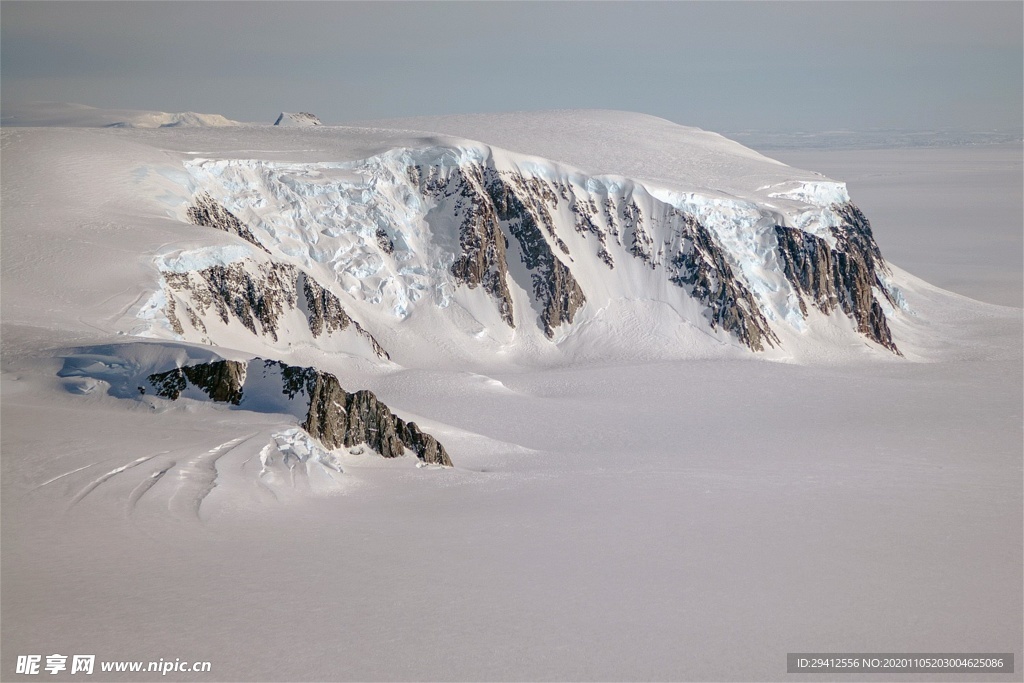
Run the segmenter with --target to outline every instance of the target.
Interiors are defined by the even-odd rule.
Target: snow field
[[[812,227],[830,219],[814,202],[840,196],[841,184],[779,164],[715,135],[613,111],[407,121],[400,131],[372,128],[3,130],[2,490],[3,672],[12,671],[17,653],[85,652],[106,659],[209,659],[217,680],[782,680],[787,651],[1022,652],[1021,309],[981,303],[930,285],[894,265],[891,275],[905,302],[891,324],[906,358],[875,352],[840,315],[780,327],[785,354],[757,356],[694,323],[684,300],[625,298],[656,285],[643,262],[613,251],[620,280],[607,285],[598,259],[579,270],[593,294],[571,333],[551,343],[517,308],[518,330],[505,331],[482,291],[412,287],[447,267],[430,250],[420,207],[399,177],[370,189],[358,165],[397,147],[484,150],[467,139],[485,139],[499,162],[608,193],[632,177],[634,195],[703,196],[701,206],[751,267],[768,271],[755,204]],[[213,348],[173,340],[154,325],[160,269],[261,257],[231,235],[183,222],[186,203],[199,187],[222,189],[261,237],[275,235],[290,259],[324,280],[340,273],[336,292],[393,355],[390,365],[339,345],[273,344],[228,324]],[[136,393],[137,377],[188,362],[258,355],[335,372],[346,388],[367,388],[446,445],[455,468],[417,468],[413,457],[385,461],[368,452],[325,452],[296,429],[296,417],[268,391],[263,412],[184,398],[174,402]],[[871,217],[886,256],[886,236],[911,231],[914,258],[935,268],[964,240],[933,211],[915,219],[884,204]],[[979,232],[1011,215],[1014,185],[993,183],[961,186]],[[408,262],[370,259],[375,216],[402,227]],[[1013,271],[976,231],[970,268]],[[916,202],[920,188],[899,165],[886,167],[888,191]],[[947,151],[949,168],[969,168],[986,150]],[[561,234],[573,255],[594,252],[593,235]],[[781,321],[792,304],[766,286],[761,295]],[[394,315],[402,292],[407,317]]]

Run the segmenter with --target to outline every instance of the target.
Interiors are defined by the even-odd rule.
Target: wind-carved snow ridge
[[[756,351],[781,346],[780,330],[803,334],[812,308],[827,316],[839,309],[861,335],[898,354],[884,313],[901,307],[866,219],[851,202],[844,183],[795,181],[759,188],[779,204],[716,193],[673,190],[619,176],[590,175],[563,165],[470,142],[463,145],[394,149],[367,159],[344,162],[293,163],[252,160],[194,160],[185,164],[200,190],[251,229],[256,244],[308,271],[329,272],[343,293],[378,316],[385,312],[401,322],[422,306],[445,309],[464,292],[481,291],[490,301],[499,320],[510,329],[534,327],[556,343],[570,335],[581,312],[617,300],[653,300],[667,302],[681,317]]]

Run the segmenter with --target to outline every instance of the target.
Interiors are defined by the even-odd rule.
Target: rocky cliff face
[[[169,291],[188,298],[184,307],[192,326],[206,332],[205,316],[211,308],[223,323],[227,324],[233,319],[237,319],[253,334],[266,336],[278,341],[278,324],[285,311],[296,307],[296,269],[291,266],[273,263],[258,263],[254,261],[239,261],[225,266],[217,265],[200,270],[183,273],[162,272]],[[175,330],[183,330],[175,308],[165,312]]]
[[[485,187],[484,169],[480,166],[454,167],[447,169],[436,166],[427,167],[413,166],[408,169],[408,176],[420,193],[434,201],[451,200],[450,207],[434,220],[453,219],[458,226],[460,251],[449,270],[457,283],[466,285],[471,288],[482,287],[497,303],[501,317],[510,327],[515,327],[512,296],[507,283],[508,269],[506,251],[509,243],[504,234],[494,205]]]
[[[691,216],[677,213],[681,240],[669,265],[670,281],[682,287],[689,287],[691,296],[707,304],[707,317],[713,329],[719,327],[731,333],[753,350],[762,351],[766,345],[775,346],[780,342],[766,320],[753,296],[741,278],[737,278],[725,254],[705,227]]]
[[[801,296],[801,307],[806,310],[803,300],[808,299],[814,306],[827,315],[838,306],[856,322],[858,331],[896,354],[900,353],[892,337],[885,314],[874,293],[881,292],[891,304],[895,305],[880,275],[887,269],[872,235],[869,221],[855,205],[847,203],[833,207],[842,220],[840,226],[830,229],[836,245],[831,247],[824,238],[796,229],[777,226],[776,232],[786,277]]]
[[[371,334],[364,330],[362,326],[348,315],[338,298],[305,273],[300,273],[299,278],[304,296],[305,306],[304,310],[310,330],[314,337],[319,337],[323,334],[330,334],[336,331],[344,331],[352,326],[357,333],[369,341],[378,357],[388,359],[389,355]]]
[[[507,282],[509,277],[506,230],[517,241],[521,262],[530,273],[533,293],[543,309],[539,321],[549,339],[554,335],[554,329],[563,323],[569,323],[587,300],[568,267],[555,256],[548,239],[566,256],[569,248],[557,235],[548,205],[559,198],[548,186],[518,174],[503,175],[483,164],[467,164],[453,167],[410,167],[407,173],[420,192],[435,203],[453,198],[443,212],[428,214],[427,220],[453,220],[459,226],[460,252],[450,270],[457,282],[471,287],[482,286],[497,303],[502,319],[511,327],[515,326],[512,295]]]
[[[428,464],[451,466],[451,461],[445,449],[434,437],[421,431],[414,422],[407,423],[396,416],[367,389],[352,393],[344,392],[333,375],[317,373],[307,379],[307,391],[310,397],[310,406],[306,421],[302,425],[309,433],[318,437],[326,446],[334,448],[365,444],[383,456],[389,458],[402,456],[407,448]]]
[[[235,235],[265,252],[270,253],[258,240],[249,228],[244,224],[233,214],[225,209],[207,193],[201,193],[195,199],[194,204],[187,209],[187,217],[192,224],[202,226],[215,228]]]
[[[385,458],[402,457],[408,449],[425,463],[446,466],[452,465],[446,450],[433,436],[425,433],[413,422],[406,422],[397,416],[369,390],[346,392],[335,375],[307,367],[291,366],[280,362],[256,359],[250,362],[220,361],[183,367],[148,376],[148,385],[157,396],[176,400],[193,388],[211,400],[268,412],[289,412],[301,418],[301,426],[328,449],[365,445]]]
[[[197,388],[213,401],[230,403],[237,406],[241,401],[247,367],[245,363],[227,360],[178,368],[170,371],[149,376],[149,381],[156,395],[176,401],[186,389],[191,385]],[[143,393],[145,388],[139,388]]]
[[[729,332],[755,351],[780,343],[748,288],[734,273],[726,253],[699,219],[658,202],[663,221],[660,227],[674,238],[657,247],[647,228],[643,211],[631,195],[595,196],[570,183],[529,177],[520,172],[502,172],[483,163],[465,163],[452,167],[411,167],[408,175],[420,193],[437,203],[456,197],[442,212],[428,213],[427,220],[454,220],[459,227],[461,252],[451,269],[458,282],[474,287],[480,285],[494,298],[506,322],[514,327],[511,293],[508,288],[507,234],[516,240],[521,261],[530,274],[533,293],[542,310],[539,322],[550,339],[559,325],[572,323],[577,312],[586,304],[587,297],[572,271],[570,248],[558,235],[559,212],[566,208],[572,213],[574,232],[596,238],[596,257],[612,271],[616,266],[608,244],[615,243],[651,270],[665,269],[669,280],[706,305],[709,325]]]
[[[188,218],[195,224],[219,229],[234,235],[257,247],[272,258],[252,256],[240,258],[229,263],[175,270],[163,269],[164,299],[163,312],[172,330],[183,337],[186,333],[181,316],[185,315],[191,328],[201,335],[207,335],[211,312],[225,325],[236,319],[253,334],[277,341],[282,320],[290,311],[301,310],[312,337],[316,338],[351,329],[366,340],[378,357],[386,359],[390,356],[373,336],[349,315],[336,295],[296,266],[275,259],[253,234],[252,230],[204,192],[187,211]]]
[[[540,321],[547,337],[553,337],[555,328],[564,323],[572,323],[576,313],[586,302],[586,297],[571,271],[555,254],[548,239],[565,255],[569,256],[568,246],[556,235],[554,222],[548,209],[549,205],[558,203],[559,197],[551,187],[534,179],[530,182],[519,174],[492,173],[487,189],[499,218],[506,223],[510,232],[518,241],[522,262],[531,274],[534,295],[542,307]]]
[[[861,212],[850,201],[843,185],[830,181],[790,181],[761,188],[764,204],[717,192],[666,190],[617,176],[593,176],[536,158],[523,158],[483,146],[395,149],[359,162],[274,166],[268,162],[205,162],[192,168],[201,187],[214,187],[218,198],[236,208],[261,207],[259,214],[294,217],[289,221],[276,218],[258,234],[272,251],[300,242],[314,244],[309,257],[336,273],[346,292],[404,321],[418,305],[449,306],[453,288],[482,289],[510,329],[534,325],[552,340],[570,335],[588,305],[604,311],[612,301],[660,301],[693,323],[719,331],[756,352],[781,346],[786,333],[804,334],[809,316],[841,310],[866,338],[898,354],[886,315],[898,309],[887,269]],[[277,201],[280,212],[266,212]],[[537,319],[522,319],[532,310]]]

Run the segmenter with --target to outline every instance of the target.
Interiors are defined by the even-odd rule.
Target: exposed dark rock
[[[653,241],[645,229],[642,212],[631,198],[629,202],[624,202],[620,208],[622,223],[626,228],[626,232],[629,236],[628,252],[638,258],[651,268],[656,268],[653,256]]]
[[[893,352],[902,355],[893,341],[885,314],[872,289],[876,286],[887,298],[889,293],[878,275],[886,268],[873,237],[869,222],[855,205],[849,203],[832,207],[843,219],[841,226],[830,229],[836,243],[835,249],[824,239],[797,229],[776,226],[775,231],[786,277],[797,291],[827,316],[838,306],[855,321],[859,332]],[[801,307],[806,313],[806,307],[801,299]]]
[[[158,396],[175,400],[191,385],[201,389],[211,400],[246,407],[244,390],[247,377],[252,373],[259,374],[263,391],[268,378],[279,377],[282,396],[290,402],[296,402],[297,412],[305,416],[300,426],[329,449],[366,445],[384,457],[390,458],[403,456],[407,448],[425,463],[452,466],[451,461],[444,447],[434,437],[421,431],[415,423],[408,423],[397,417],[370,391],[362,390],[350,393],[343,389],[335,375],[307,367],[291,366],[280,362],[255,359],[248,364],[234,361],[220,361],[189,366],[148,376],[148,380]],[[256,409],[277,411],[284,409],[258,397],[249,402]],[[140,392],[145,394],[145,387],[140,387]]]
[[[683,210],[625,185],[596,179],[584,183],[530,175],[519,170],[498,171],[492,158],[452,163],[450,156],[444,162],[410,166],[405,170],[409,181],[431,207],[424,218],[443,236],[454,228],[460,242],[449,270],[456,283],[482,288],[494,301],[503,320],[512,328],[516,325],[508,264],[509,239],[514,240],[529,277],[532,297],[540,311],[537,322],[550,339],[560,324],[571,323],[588,300],[573,272],[575,260],[559,231],[569,209],[569,224],[610,270],[625,253],[665,276],[707,307],[704,312],[712,328],[724,330],[756,352],[780,343],[738,263],[706,225]],[[838,307],[856,323],[858,331],[897,353],[879,297],[893,300],[879,275],[886,269],[865,216],[851,203],[831,207],[843,220],[827,241],[799,230],[777,227],[778,260],[800,298],[801,311],[807,315],[807,302],[826,313]],[[344,329],[352,324],[373,343],[379,355],[387,357],[377,343],[347,316],[336,296],[309,279],[302,284],[312,335]],[[253,233],[205,194],[190,212],[192,220],[250,238]],[[233,297],[218,311],[234,311],[252,330],[257,320],[266,330],[276,297],[265,305],[245,295],[248,308]],[[168,320],[177,331],[187,315],[198,330],[203,317],[186,304],[183,311],[168,304]],[[377,246],[386,254],[394,253],[394,244],[384,226],[376,229]],[[216,285],[233,273],[204,274],[214,292],[210,299],[225,298]]]
[[[564,322],[571,323],[576,313],[586,302],[585,295],[568,267],[555,257],[538,224],[538,214],[543,220],[550,221],[550,216],[546,211],[536,214],[522,201],[517,193],[516,188],[528,187],[532,193],[536,193],[535,183],[517,182],[518,174],[512,174],[512,182],[506,182],[501,174],[492,173],[488,180],[487,190],[500,219],[506,223],[510,232],[517,240],[520,246],[523,263],[530,272],[535,296],[542,307],[541,323],[547,337],[553,337],[555,328]],[[534,209],[538,206],[535,194],[533,204]],[[545,194],[539,196],[555,197],[554,193]]]
[[[410,178],[424,195],[437,200],[454,198],[449,209],[450,214],[459,224],[460,251],[450,270],[457,282],[473,288],[480,286],[496,301],[502,319],[511,327],[515,327],[512,296],[507,284],[506,240],[493,205],[484,188],[483,168],[476,165],[452,168],[450,173],[442,174],[437,167],[423,168],[413,167],[408,170]]]
[[[172,291],[188,294],[190,298],[190,313],[200,317],[206,314],[208,308],[213,307],[222,321],[227,324],[233,316],[255,335],[264,334],[276,341],[279,320],[286,310],[296,306],[295,288],[296,272],[293,266],[271,263],[258,264],[241,261],[224,266],[219,265],[188,273],[163,272],[163,277]]]
[[[413,422],[407,423],[396,417],[396,432],[407,447],[414,451],[420,459],[426,463],[447,466],[451,466],[451,461],[444,447],[432,436],[424,432]]]
[[[505,185],[507,190],[511,190],[520,206],[520,211],[525,210],[533,219],[533,224],[542,226],[550,238],[564,255],[569,256],[569,249],[557,233],[551,210],[557,210],[560,197],[568,199],[565,185],[556,181],[547,181],[537,177],[525,176],[520,173],[494,173],[490,174],[492,197],[495,180]]]
[[[325,332],[329,334],[335,331],[343,331],[352,325],[356,332],[368,340],[377,356],[383,358],[390,358],[389,354],[383,349],[373,336],[347,314],[339,299],[331,292],[321,286],[313,279],[304,273],[299,276],[302,281],[302,287],[306,305],[306,316],[310,330],[314,337],[318,337]]]
[[[177,307],[172,293],[165,287],[164,293],[166,302],[164,308],[165,315],[171,327],[177,335],[184,335],[184,329],[177,315]],[[167,273],[165,273],[165,282]],[[191,314],[191,309],[188,310]]]
[[[186,389],[188,385],[187,379],[185,374],[181,368],[176,369],[163,373],[157,373],[149,376],[148,380],[155,390],[156,395],[173,400],[177,400]],[[141,394],[145,394],[145,387],[140,386],[139,390]]]
[[[188,208],[187,213],[189,221],[196,225],[215,228],[236,235],[267,253],[271,252],[260,243],[250,229],[235,216],[222,206],[207,193],[203,193],[196,197],[194,205]]]
[[[167,372],[151,375],[147,378],[158,396],[176,400],[190,383],[200,389],[213,401],[230,403],[236,405],[241,402],[246,372],[246,363],[225,360],[179,368]],[[141,393],[145,393],[144,388],[140,387]]]
[[[680,250],[670,263],[675,271],[669,280],[680,286],[689,286],[693,297],[708,305],[707,316],[713,328],[721,328],[735,335],[752,350],[761,351],[767,345],[774,346],[780,342],[761,312],[753,296],[741,280],[736,278],[723,252],[706,228],[692,216],[678,214],[682,238]]]
[[[386,458],[403,456],[407,447],[414,452],[426,463],[451,466],[451,461],[444,448],[432,436],[422,433],[414,423],[407,423],[393,415],[389,408],[367,389],[350,393],[345,391],[335,376],[309,368],[299,368],[276,363],[289,378],[284,392],[293,396],[303,389],[309,400],[308,412],[302,427],[329,448],[349,447],[365,444]],[[264,361],[269,366],[276,362]]]
[[[255,335],[267,335],[277,342],[281,316],[298,305],[299,278],[302,278],[302,294],[307,325],[315,338],[351,327],[368,341],[379,358],[390,358],[388,354],[370,333],[348,315],[339,299],[309,276],[290,265],[272,262],[261,263],[247,259],[224,266],[219,265],[188,273],[162,272],[166,285],[166,301],[164,312],[173,330],[181,336],[184,332],[174,294],[180,295],[186,302],[183,306],[193,328],[205,334],[207,329],[203,318],[211,307],[226,325],[234,317]]]
[[[573,193],[571,200],[571,207],[576,219],[574,229],[581,234],[593,234],[597,238],[599,245],[597,255],[610,269],[614,269],[614,260],[607,248],[607,233],[594,222],[598,215],[598,208],[592,198],[580,199]]]
[[[291,401],[300,400],[305,406],[305,417],[301,426],[327,448],[351,447],[364,444],[387,458],[403,456],[407,447],[426,463],[451,466],[451,461],[443,446],[428,434],[424,433],[413,423],[407,423],[397,417],[369,390],[347,393],[333,374],[320,372],[316,369],[257,359],[251,362],[259,365],[264,377],[276,371],[280,373],[282,394]],[[213,400],[238,405],[242,400],[246,364],[229,361],[221,361],[176,369],[148,377],[158,395],[176,400],[190,383],[202,389]]]
[[[329,333],[339,330],[345,330],[352,322],[339,301],[330,291],[323,288],[313,280],[304,274],[300,276],[307,309],[306,313],[310,330],[314,337],[318,337],[325,332]]]
[[[227,323],[230,311],[256,335],[255,321],[260,321],[263,332],[276,340],[278,320],[286,308],[295,307],[298,272],[294,267],[283,264],[259,265],[259,276],[251,276],[244,264],[236,263],[226,267],[218,266],[196,272],[209,286],[205,292],[191,284],[187,275],[164,273],[165,279],[176,291],[191,290],[197,302],[198,313],[191,306],[186,309],[193,327],[206,332],[202,317],[210,303],[215,306],[222,320]],[[379,357],[389,358],[388,354],[370,334],[348,316],[338,298],[302,272],[303,292],[307,305],[307,321],[314,337],[337,330],[345,330],[350,324],[370,342]],[[189,219],[195,224],[220,229],[237,235],[269,254],[268,250],[258,242],[249,228],[207,194],[203,193],[196,198],[195,205],[188,210]],[[169,296],[165,312],[174,331],[183,335],[182,326],[176,314],[173,298]],[[388,254],[393,252],[393,244],[382,229],[378,229],[377,239]]]
[[[786,277],[797,291],[801,293],[800,306],[805,316],[807,312],[804,298],[809,298],[816,307],[827,314],[838,305],[833,276],[836,269],[833,260],[833,252],[825,240],[802,230],[776,226],[775,231]]]
[[[606,197],[602,205],[605,221],[609,228],[610,233],[614,238],[618,239],[620,235],[620,232],[618,228],[618,222],[616,217],[617,213],[614,202],[611,197]]]
[[[384,228],[378,227],[375,233],[378,245],[384,253],[391,255],[394,251],[394,243]]]
[[[561,200],[571,201],[570,188],[562,183],[548,184],[541,179],[525,177],[519,173],[500,174],[491,167],[480,164],[464,164],[456,167],[412,167],[408,170],[409,178],[426,197],[449,202],[444,220],[455,219],[459,227],[460,253],[450,269],[456,281],[471,287],[482,286],[495,299],[502,317],[510,326],[515,327],[512,296],[507,284],[507,240],[503,227],[519,242],[526,267],[530,270],[534,293],[542,309],[540,321],[546,335],[552,338],[554,328],[564,322],[571,322],[575,313],[585,302],[585,296],[568,268],[554,256],[545,233],[565,255],[570,254],[567,245],[558,237],[551,212]],[[428,221],[443,219],[428,214]]]

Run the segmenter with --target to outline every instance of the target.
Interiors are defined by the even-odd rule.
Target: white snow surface
[[[801,329],[762,248],[767,216],[813,232],[829,226],[829,204],[848,192],[841,182],[783,165],[711,133],[640,115],[599,111],[441,117],[343,127],[16,128],[0,130],[3,195],[0,477],[3,679],[12,678],[17,654],[95,653],[98,660],[210,660],[213,674],[166,676],[166,680],[784,680],[786,652],[1012,652],[1022,655],[1022,309],[986,304],[934,287],[893,265],[891,283],[901,305],[887,313],[904,358],[870,347],[842,316],[809,316]],[[757,355],[700,325],[699,310],[616,253],[617,281],[576,259],[588,302],[579,321],[550,341],[533,325],[503,328],[487,295],[445,282],[444,229],[431,230],[398,171],[402,162],[434,153],[435,161],[482,158],[600,192],[624,191],[699,213],[763,290],[758,293],[782,338],[784,351]],[[234,235],[187,223],[185,209],[198,191],[208,191],[244,221],[281,261],[319,279],[393,355],[387,363],[341,335],[313,339],[296,310],[283,319],[279,342],[252,334],[236,321],[208,331],[214,347],[162,327],[161,274],[272,258]],[[299,418],[275,391],[259,391],[243,406],[214,405],[195,392],[173,402],[134,389],[141,376],[195,362],[258,357],[334,372],[348,391],[365,388],[445,444],[455,468],[417,467],[414,457],[385,460],[360,447],[329,452],[298,428]],[[914,215],[882,207],[868,216],[880,234],[915,244],[914,259],[933,268],[963,235],[934,228],[941,210]],[[994,175],[928,200],[974,207],[972,238],[982,250],[989,217],[1019,216],[1015,175]],[[916,202],[922,187],[905,180],[903,160],[879,154],[880,172]],[[943,157],[951,170],[984,163],[987,150],[965,148]],[[386,260],[368,244],[382,225],[403,259]],[[518,320],[533,320],[528,293],[514,282]],[[958,277],[969,281],[994,255],[980,252]],[[587,237],[565,235],[571,253],[582,254]]]

